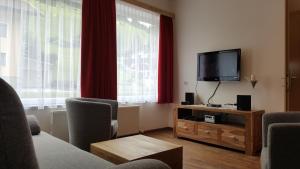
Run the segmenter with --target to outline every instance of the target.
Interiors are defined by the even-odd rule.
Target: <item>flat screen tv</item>
[[[240,69],[241,53],[241,49],[229,49],[231,50],[213,51],[214,52],[199,53],[197,57],[197,80],[200,81],[240,81]]]

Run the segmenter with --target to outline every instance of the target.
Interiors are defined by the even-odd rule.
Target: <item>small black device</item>
[[[220,104],[207,104],[207,107],[212,107],[219,108],[223,106]]]
[[[182,104],[180,105],[189,105],[190,103],[186,101],[184,101],[180,103]]]
[[[251,95],[237,95],[237,108],[238,110],[247,111],[251,111]]]
[[[241,49],[232,49],[228,50],[225,50],[217,51],[202,53],[198,53],[197,62],[197,80],[200,81],[240,81],[240,71],[241,53]]]
[[[186,93],[185,94],[185,102],[188,102],[190,106],[191,105],[194,105],[194,93],[190,93],[188,92]]]

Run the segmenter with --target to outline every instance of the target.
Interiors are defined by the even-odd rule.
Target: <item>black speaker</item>
[[[185,101],[189,103],[189,105],[193,105],[194,103],[194,93],[185,93]]]
[[[251,95],[237,95],[237,108],[238,110],[247,111],[251,111]]]

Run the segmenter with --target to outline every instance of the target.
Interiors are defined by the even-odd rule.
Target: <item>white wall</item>
[[[285,5],[284,0],[183,0],[175,0],[175,6],[174,8],[176,17],[175,22],[175,72],[174,91],[176,96],[176,100],[179,101],[184,98],[184,92],[189,91],[194,92],[196,80],[196,53],[223,49],[238,48],[242,48],[242,82],[224,82],[220,87],[213,101],[216,103],[235,103],[237,94],[248,94],[252,95],[252,103],[254,109],[264,109],[267,111],[284,111],[284,82],[283,78],[285,73]],[[209,82],[199,82],[198,89],[199,99],[205,103],[213,91],[217,83]],[[256,88],[252,89],[251,84],[243,78],[250,76],[251,73],[255,74],[258,80]]]
[[[169,122],[170,116],[170,115],[172,112],[173,108],[173,104],[167,104],[145,103],[147,104],[142,104],[140,108],[140,127],[141,131],[153,130],[154,129],[164,128],[170,126]]]
[[[171,12],[173,11],[174,4],[174,0],[139,0],[137,1],[143,2],[150,5],[166,11]]]

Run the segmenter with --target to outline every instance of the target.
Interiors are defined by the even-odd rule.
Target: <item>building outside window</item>
[[[0,66],[6,66],[6,53],[0,52]]]
[[[80,49],[81,23],[81,0],[69,0],[71,1],[51,0],[44,1],[38,0],[11,0],[7,1],[0,1],[0,51],[8,56],[3,60],[4,56],[0,56],[0,64],[6,62],[6,66],[0,69],[0,76],[10,83],[16,90],[20,97],[25,107],[38,107],[42,108],[45,106],[54,107],[65,104],[65,99],[71,97],[78,97],[80,94]]]
[[[6,38],[7,36],[7,24],[5,23],[1,23],[0,21],[0,38]]]

